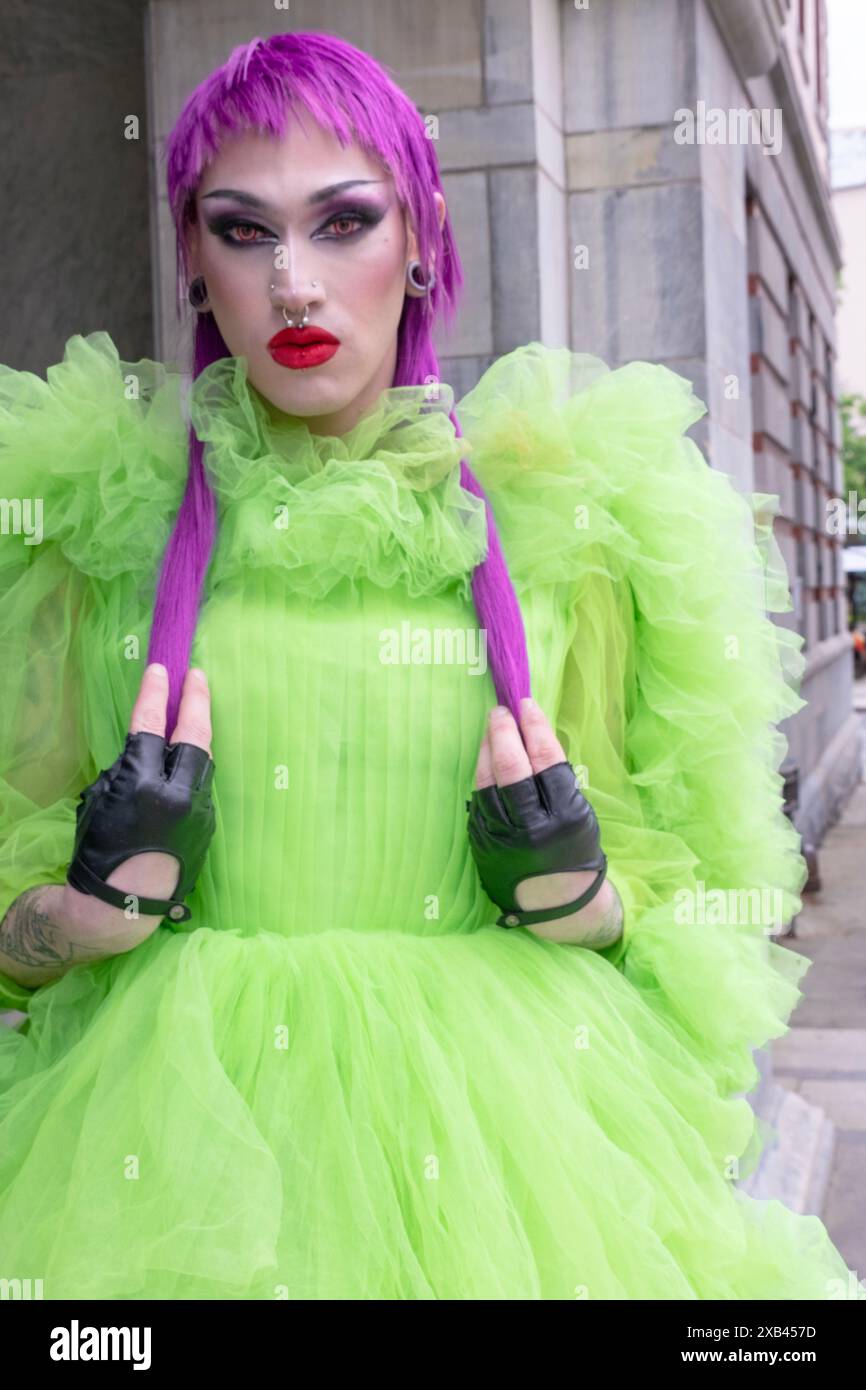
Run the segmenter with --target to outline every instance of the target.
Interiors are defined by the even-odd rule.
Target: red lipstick
[[[270,356],[280,365],[294,369],[300,369],[318,366],[333,357],[340,345],[340,340],[316,325],[310,324],[302,328],[284,328],[274,335],[267,345]]]

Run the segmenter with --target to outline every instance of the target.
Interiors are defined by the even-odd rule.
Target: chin
[[[339,388],[333,380],[327,381],[324,377],[328,364],[319,367],[297,370],[277,367],[278,378],[275,382],[269,372],[267,381],[260,376],[255,380],[249,377],[254,387],[275,408],[287,414],[308,417],[333,413],[342,409],[353,399],[351,392]]]

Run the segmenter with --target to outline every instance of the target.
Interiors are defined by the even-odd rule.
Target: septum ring
[[[299,325],[295,325],[294,320],[294,315],[290,316],[286,306],[282,306],[282,311],[287,327],[291,328],[297,326],[303,328],[309,323],[309,304],[304,306],[303,316]],[[269,288],[272,293],[276,288],[275,284],[271,283]],[[313,288],[317,287],[318,282],[312,281],[311,283]]]
[[[282,306],[282,311],[287,327],[291,328],[296,327],[302,328],[306,326],[309,320],[309,305],[305,305],[303,316],[299,324],[295,325],[293,316],[289,316],[286,306]]]

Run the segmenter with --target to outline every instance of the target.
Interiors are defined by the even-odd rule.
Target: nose
[[[304,293],[300,287],[285,287],[275,283],[271,285],[271,298],[274,308],[283,315],[287,322],[293,322],[295,327],[303,327],[323,300],[318,282],[313,280],[308,282],[309,288]]]
[[[301,316],[308,307],[311,314],[324,300],[323,287],[319,281],[299,272],[295,259],[289,246],[284,244],[275,248],[275,268],[271,278],[270,291],[272,303],[278,311],[285,310],[289,317]],[[277,268],[281,262],[285,263],[285,268]]]

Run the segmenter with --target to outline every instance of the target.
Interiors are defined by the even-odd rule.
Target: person
[[[22,524],[2,535],[2,1001],[27,1019],[0,1031],[0,1267],[7,1278],[40,1275],[48,1299],[774,1299],[835,1297],[852,1276],[819,1217],[747,1197],[738,1185],[773,1134],[746,1099],[758,1075],[752,1050],[784,1032],[808,961],[771,939],[798,901],[804,871],[795,832],[781,812],[778,721],[799,709],[800,639],[767,615],[790,604],[767,497],[742,497],[684,433],[705,411],[684,377],[645,361],[611,369],[597,356],[530,342],[500,357],[459,401],[439,374],[432,329],[452,320],[463,275],[434,152],[418,110],[373,58],[337,37],[308,31],[251,40],[192,92],[167,142],[168,194],[177,229],[179,278],[197,312],[191,381],[176,363],[124,362],[107,332],[73,336],[46,379],[2,369],[3,487]]]

